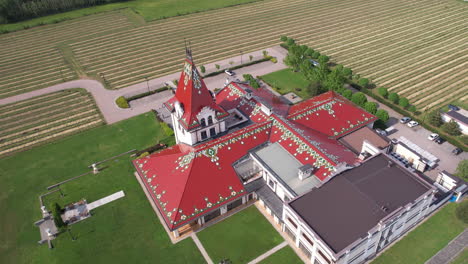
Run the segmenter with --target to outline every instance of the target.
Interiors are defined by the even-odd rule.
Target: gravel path
[[[178,71],[177,73],[154,79],[127,87],[119,90],[112,90],[106,89],[99,81],[84,79],[76,80],[60,84],[18,95],[0,99],[0,105],[4,105],[63,90],[74,88],[82,88],[91,93],[103,115],[106,122],[110,124],[156,109],[161,108],[163,103],[169,99],[172,95],[171,91],[164,91],[150,98],[154,100],[140,100],[132,102],[131,108],[125,109],[119,108],[115,103],[115,99],[120,96],[128,96],[143,93],[149,89],[154,90],[164,86],[165,82],[169,82],[179,78],[180,74]],[[235,70],[239,79],[243,73],[249,73],[255,76],[262,75],[282,69],[287,68],[282,62],[287,53],[283,48],[276,46],[271,48],[266,49],[271,56],[277,57],[279,63],[265,62]],[[210,89],[221,88],[225,82],[227,75],[223,74],[204,79],[206,84]],[[240,56],[204,65],[208,73],[216,70],[215,64],[225,65],[232,61],[236,63],[240,63]],[[248,54],[253,54],[255,60],[262,58],[262,50]],[[245,63],[249,60],[245,54],[242,61]]]
[[[429,260],[424,264],[444,264],[448,263],[458,256],[458,254],[464,250],[468,245],[468,229],[465,229],[462,233],[450,242],[446,247],[441,250]]]

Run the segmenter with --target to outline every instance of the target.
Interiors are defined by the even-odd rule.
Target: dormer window
[[[205,127],[206,126],[206,122],[205,118],[202,118],[200,121],[201,126]]]
[[[212,116],[209,116],[208,119],[208,125],[212,125],[213,124],[213,120]]]

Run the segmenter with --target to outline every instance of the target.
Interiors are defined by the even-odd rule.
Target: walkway
[[[287,241],[283,241],[283,242],[273,248],[265,253],[256,258],[248,263],[249,264],[255,264],[265,259],[276,252],[288,245],[288,243]]]
[[[150,90],[154,90],[165,86],[165,82],[171,82],[179,77],[181,73],[177,72],[172,74],[151,80],[147,83],[143,82],[118,90],[111,90],[107,89],[99,82],[95,80],[81,79],[68,82],[2,99],[0,99],[0,105],[8,104],[55,92],[73,88],[83,88],[92,94],[107,123],[110,124],[162,107],[162,104],[169,99],[172,95],[171,91],[165,91],[157,94],[158,96],[153,101],[134,104],[128,109],[119,108],[115,103],[115,99],[120,96],[129,96],[143,93],[148,91],[148,85]],[[277,57],[279,63],[273,63],[269,61],[253,65],[236,70],[237,78],[241,78],[242,74],[249,73],[255,76],[262,75],[282,69],[287,67],[282,62],[287,53],[283,48],[276,46],[271,48],[265,49],[271,56]],[[240,64],[241,59],[244,63],[249,61],[249,55],[253,55],[253,60],[261,59],[263,56],[262,50],[249,53],[231,58],[204,65],[208,73],[217,70],[215,65],[217,64],[224,68],[229,67],[232,61],[234,66]],[[224,87],[227,75],[223,74],[204,79],[206,84],[211,90]]]
[[[191,237],[202,254],[208,264],[214,264],[213,262],[206,251],[202,244],[198,238],[195,233],[192,233]]]
[[[87,205],[88,212],[98,207],[106,204],[123,197],[125,196],[125,193],[122,191],[120,191],[113,194],[95,201]]]
[[[448,263],[458,256],[458,254],[468,247],[468,229],[465,229],[462,233],[450,242],[446,247],[441,250],[435,255],[424,264],[444,264]]]

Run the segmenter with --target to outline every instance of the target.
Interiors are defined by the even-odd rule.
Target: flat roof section
[[[285,184],[297,195],[301,195],[309,191],[320,184],[319,180],[312,176],[303,180],[299,179],[298,174],[299,168],[303,166],[298,160],[278,143],[274,143],[254,152],[257,158],[271,169],[274,174]]]
[[[381,154],[371,158],[358,167],[346,171],[336,176],[321,187],[312,191],[293,201],[289,204],[292,209],[337,253],[360,238],[366,236],[368,231],[375,226],[385,217],[397,209],[413,201],[431,189],[431,187],[403,168],[397,165],[384,155]]]
[[[340,143],[341,142],[349,148],[355,153],[360,153],[364,142],[366,140],[376,147],[383,149],[389,145],[389,141],[385,139],[368,127],[366,126],[345,136],[339,139]]]

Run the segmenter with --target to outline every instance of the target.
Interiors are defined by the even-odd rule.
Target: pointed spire
[[[188,60],[193,61],[191,48],[191,44],[189,40],[188,43],[184,38],[185,49],[186,53],[186,57]]]

